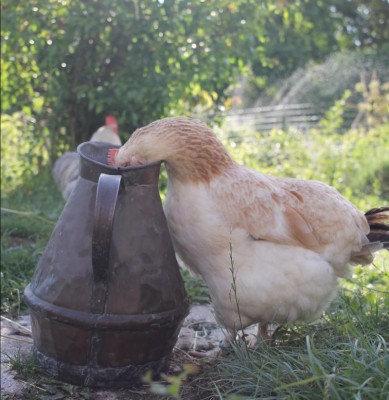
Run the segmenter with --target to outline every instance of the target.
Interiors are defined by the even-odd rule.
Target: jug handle
[[[121,180],[121,175],[110,175],[102,173],[99,178],[97,189],[95,205],[94,222],[92,238],[92,261],[94,281],[103,283],[107,281],[111,239],[116,206]]]

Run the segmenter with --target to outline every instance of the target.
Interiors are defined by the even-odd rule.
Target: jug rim
[[[157,161],[150,163],[125,167],[118,167],[112,166],[107,163],[103,163],[92,158],[81,152],[84,146],[85,147],[95,144],[99,144],[101,148],[106,148],[107,152],[110,149],[120,148],[123,146],[118,145],[114,145],[106,142],[94,141],[87,141],[82,143],[77,146],[77,152],[81,158],[82,158],[95,164],[108,169],[112,171],[120,172],[138,170],[155,166],[160,165],[164,160]]]

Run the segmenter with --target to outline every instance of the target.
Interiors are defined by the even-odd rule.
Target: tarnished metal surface
[[[80,178],[64,209],[38,265],[32,281],[25,291],[25,299],[30,309],[35,350],[39,363],[46,371],[59,379],[79,385],[110,387],[126,387],[138,384],[145,370],[150,369],[157,374],[167,366],[167,361],[176,341],[181,324],[188,311],[188,303],[182,279],[179,271],[158,192],[159,163],[133,168],[118,169],[106,165],[106,153],[112,145],[88,142],[79,146],[80,162]],[[96,194],[99,180],[99,194],[96,201]]]

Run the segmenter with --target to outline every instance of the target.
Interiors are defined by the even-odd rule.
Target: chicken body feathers
[[[346,276],[349,269],[347,264],[352,258],[352,253],[360,251],[361,245],[369,243],[366,237],[369,231],[369,226],[363,213],[359,211],[333,188],[321,182],[296,179],[279,178],[268,176],[256,171],[252,171],[242,166],[237,165],[231,170],[227,170],[223,176],[214,179],[210,185],[211,201],[216,202],[222,198],[220,210],[226,223],[233,228],[237,227],[243,229],[254,239],[305,248],[316,252],[332,265],[338,276]]]
[[[377,247],[369,247],[369,224],[365,216],[333,188],[321,182],[268,176],[240,165],[233,161],[211,130],[201,122],[185,118],[168,118],[153,123],[136,131],[118,153],[115,160],[117,166],[130,165],[137,162],[165,161],[168,173],[168,190],[165,206],[167,220],[175,249],[187,266],[206,280],[218,320],[231,331],[257,322],[265,324],[273,322],[281,323],[313,319],[323,312],[336,293],[337,278],[347,276],[349,272],[349,264],[355,261],[366,263],[372,260],[372,253]],[[232,290],[233,274],[236,279],[236,294]],[[239,303],[240,319],[238,315],[237,299]]]
[[[245,326],[258,322],[268,323],[273,322],[283,323],[299,320],[310,320],[318,316],[333,298],[335,294],[337,277],[331,265],[318,254],[304,247],[255,239],[244,228],[237,226],[233,227],[227,222],[222,209],[212,199],[214,193],[205,185],[192,184],[184,186],[170,185],[165,205],[165,210],[175,248],[186,265],[194,272],[202,276],[207,283],[218,320],[229,329],[238,329],[240,322]],[[235,294],[231,289],[232,278],[231,257],[235,268],[237,290]],[[240,320],[236,304],[235,295],[239,298]]]

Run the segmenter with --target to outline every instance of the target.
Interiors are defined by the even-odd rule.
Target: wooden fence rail
[[[293,127],[302,130],[308,130],[314,128],[324,116],[324,112],[322,112],[309,103],[293,104],[272,106],[249,108],[243,110],[233,111],[229,112],[225,120],[225,125],[234,129],[239,127],[255,129],[260,132],[266,132],[276,128],[285,129]],[[344,126],[349,128],[356,113],[351,110],[346,110],[343,116],[345,122]],[[323,107],[324,111],[329,107]]]

